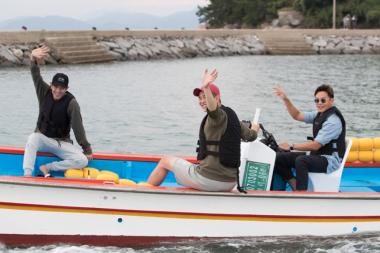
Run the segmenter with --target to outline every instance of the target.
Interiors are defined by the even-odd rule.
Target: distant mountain
[[[189,29],[193,28],[197,28],[199,25],[199,20],[197,15],[196,14],[197,10],[193,10],[195,11],[179,12],[175,13],[164,18],[162,20],[161,24],[162,28],[174,28],[184,28]]]
[[[0,30],[20,30],[22,26],[26,26],[30,30],[40,30],[44,29],[49,30],[84,30],[92,28],[88,23],[77,19],[65,17],[57,16],[47,16],[45,17],[20,17],[12,19],[7,20],[0,22]]]
[[[140,13],[116,12],[111,12],[105,13],[99,16],[93,17],[86,20],[81,20],[72,18],[57,16],[35,17],[20,17],[3,21],[0,21],[0,30],[20,30],[22,26],[26,26],[30,30],[40,30],[44,29],[49,30],[87,30],[94,26],[101,30],[112,29],[124,29],[127,27],[131,29],[152,29],[156,27],[159,29],[179,29],[183,28],[188,29],[192,29],[198,27],[198,19],[195,11],[178,12],[168,16],[163,17]]]
[[[196,28],[199,24],[197,15],[195,10],[193,11],[178,12],[168,16],[161,17],[147,14],[139,13],[117,12],[112,12],[106,13],[100,16],[86,20],[88,23],[93,25],[101,29],[123,29],[126,27],[133,29],[152,29],[156,27],[160,29],[179,29],[184,28],[189,29]]]

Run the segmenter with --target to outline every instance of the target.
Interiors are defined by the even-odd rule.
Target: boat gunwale
[[[153,155],[131,154],[121,154],[101,153],[94,153],[93,156],[94,159],[103,160],[109,160],[132,161],[153,162],[157,162],[165,155]],[[0,153],[7,154],[23,155],[24,153],[24,148],[17,147],[1,146],[0,147]],[[198,162],[196,158],[191,156],[181,156],[181,158],[183,158],[191,162],[196,163]],[[44,152],[38,152],[38,156],[56,157],[56,156],[50,153]]]
[[[143,194],[183,195],[193,195],[227,197],[242,197],[265,198],[280,198],[303,199],[347,199],[376,200],[380,200],[380,193],[376,192],[297,192],[275,191],[250,191],[246,194],[237,192],[212,192],[198,191],[193,189],[185,188],[166,187],[158,186],[130,186],[111,184],[107,181],[103,181],[82,179],[73,180],[64,178],[39,178],[16,176],[0,176],[0,184],[8,184],[38,187],[44,187],[63,188],[85,190],[105,191],[114,192],[125,192]]]
[[[103,153],[94,153],[93,156],[94,159],[105,160],[135,161],[148,162],[158,162],[164,155],[153,155],[131,154],[125,154]],[[0,154],[9,154],[24,155],[24,148],[16,147],[4,146],[0,146]],[[345,167],[380,167],[380,162],[346,162]],[[194,163],[198,163],[197,159],[192,156],[179,156],[185,159],[190,162]],[[44,152],[38,152],[38,156],[56,157],[53,154]]]

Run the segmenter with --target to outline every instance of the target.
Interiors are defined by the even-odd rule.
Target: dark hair
[[[324,85],[320,85],[316,90],[315,89],[314,96],[319,92],[323,91],[327,93],[330,98],[334,98],[334,93],[333,89],[330,85],[322,84]]]

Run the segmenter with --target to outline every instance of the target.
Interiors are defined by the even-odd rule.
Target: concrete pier
[[[319,29],[271,29],[267,30],[249,29],[236,30],[220,29],[214,30],[183,30],[177,31],[163,30],[129,31],[125,30],[115,31],[39,31],[0,32],[0,66],[27,65],[29,52],[40,43],[45,43],[52,48],[51,60],[47,63],[79,63],[100,62],[116,60],[141,60],[167,58],[181,58],[201,56],[219,56],[261,54],[285,55],[334,54],[380,54],[380,29],[371,30]]]
[[[257,31],[256,33],[260,40],[264,45],[268,54],[275,55],[307,55],[316,54],[311,45],[306,42],[303,32],[296,31],[281,33],[281,37],[278,32]]]
[[[116,60],[114,56],[107,51],[104,47],[96,43],[92,36],[61,36],[59,37],[45,37],[45,44],[51,48],[54,52],[57,60],[62,63],[69,64],[87,63],[104,62],[109,61]]]
[[[270,35],[279,38],[285,35],[298,34],[318,36],[336,35],[337,36],[361,36],[380,35],[380,29],[362,30],[357,29],[353,30],[341,29],[270,29],[266,30],[254,29],[241,29],[237,30],[221,29],[212,29],[208,30],[174,30],[140,30],[100,31],[42,31],[0,32],[0,43],[3,44],[30,43],[43,41],[48,37],[90,36],[94,38],[109,37],[133,37],[137,38],[158,37],[219,37],[228,36],[251,35]]]

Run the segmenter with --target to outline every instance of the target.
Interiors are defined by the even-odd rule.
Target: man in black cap
[[[50,171],[64,171],[70,168],[84,168],[92,158],[92,150],[90,144],[87,140],[78,103],[73,95],[67,91],[69,82],[68,76],[62,73],[55,74],[50,85],[43,81],[37,62],[43,59],[49,54],[49,48],[45,46],[32,50],[31,57],[31,72],[39,104],[39,114],[36,128],[34,133],[29,136],[25,149],[23,167],[25,176],[31,176],[33,172],[36,158],[37,151],[48,152],[53,153],[63,160],[57,161],[43,165],[41,165],[39,169],[45,177],[50,177]],[[72,128],[78,143],[82,148],[83,153],[78,147],[74,146],[69,133]]]

